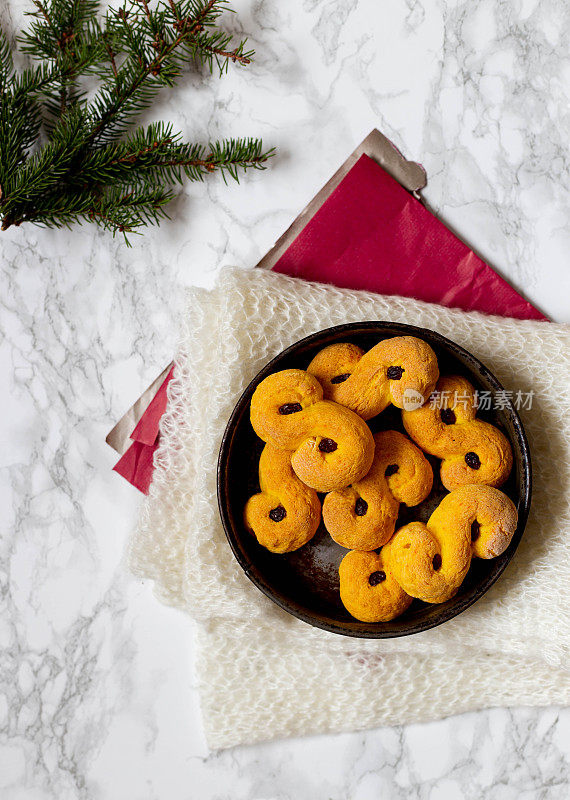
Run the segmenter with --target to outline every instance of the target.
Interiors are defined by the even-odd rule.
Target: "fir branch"
[[[82,219],[126,235],[167,216],[165,206],[174,197],[171,186],[187,178],[196,181],[216,171],[238,180],[240,170],[263,169],[274,150],[265,151],[258,139],[231,139],[206,145],[186,143],[170,124],[157,123],[131,131],[132,124],[141,111],[150,106],[159,90],[174,85],[188,63],[217,65],[222,75],[231,63],[249,65],[254,52],[245,50],[245,40],[234,45],[232,37],[216,28],[219,15],[228,8],[227,0],[123,0],[118,9],[109,9],[101,21],[97,16],[99,0],[33,0],[32,25],[20,38],[24,52],[41,63],[14,76],[10,47],[4,36],[0,40],[0,214],[2,230],[28,221],[51,226],[69,225]],[[80,88],[81,77],[94,74],[102,84],[90,103]],[[42,127],[49,137],[43,145],[39,144]]]
[[[199,61],[212,67],[215,59],[222,75],[230,60],[249,65],[254,51],[245,52],[245,40],[231,51],[227,50],[232,38],[217,31],[208,31],[227,4],[225,0],[171,2],[167,9],[161,7],[151,12],[147,0],[130,0],[117,11],[108,13],[106,30],[116,44],[131,55],[115,75],[115,88],[111,91],[104,88],[93,103],[94,117],[89,142],[95,144],[106,141],[125,132],[134,117],[150,106],[159,90],[164,86],[172,86],[181,73],[182,65],[190,61]]]
[[[9,200],[18,170],[25,162],[30,150],[36,143],[40,132],[42,117],[38,99],[44,91],[64,77],[65,73],[46,64],[24,70],[18,75],[11,74],[9,62],[2,59],[4,82],[0,87],[1,98],[0,109],[0,214],[4,213],[5,205]]]
[[[273,151],[263,152],[261,141],[253,139],[242,139],[211,143],[208,147],[198,144],[187,144],[182,142],[180,134],[173,133],[172,126],[157,122],[146,129],[140,129],[125,141],[96,150],[82,164],[78,179],[83,185],[102,184],[116,181],[137,180],[142,182],[159,179],[168,183],[183,183],[184,177],[194,180],[203,180],[204,176],[219,171],[239,180],[238,169],[262,169]]]
[[[2,229],[5,230],[13,224],[18,224],[33,217],[27,209],[35,203],[36,207],[41,203],[44,196],[65,177],[75,154],[75,148],[80,135],[83,122],[81,111],[77,109],[65,116],[53,130],[50,142],[36,153],[30,156],[17,174],[9,193],[4,200]]]
[[[0,91],[4,92],[13,73],[14,69],[10,45],[2,30],[0,30]]]
[[[34,223],[41,226],[61,228],[68,227],[78,221],[92,222],[109,231],[123,234],[126,243],[130,244],[128,234],[140,233],[139,229],[149,224],[156,224],[169,216],[165,207],[175,197],[171,190],[158,187],[143,187],[136,185],[122,184],[111,187],[104,191],[71,190],[64,195],[54,196],[38,214],[34,219]]]
[[[173,192],[157,187],[125,186],[121,185],[111,189],[102,196],[99,202],[95,203],[85,216],[108,229],[125,234],[134,232],[139,228],[147,224],[157,223],[162,219],[168,217],[165,207],[173,198]]]
[[[34,19],[29,31],[23,32],[19,39],[23,45],[23,51],[38,56],[56,61],[62,57],[70,56],[74,57],[77,40],[92,32],[92,27],[95,23],[99,4],[97,0],[32,0],[36,10],[27,14]]]
[[[56,118],[65,112],[68,105],[78,101],[80,97],[77,87],[77,79],[91,67],[100,61],[103,55],[103,43],[96,17],[98,6],[98,0],[32,0],[36,9],[28,15],[34,19],[29,30],[20,36],[23,52],[49,61],[62,72],[62,76],[57,85],[48,95],[47,107],[50,114]]]

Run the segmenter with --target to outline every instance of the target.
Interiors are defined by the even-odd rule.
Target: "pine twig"
[[[169,124],[158,123],[132,130],[135,117],[151,105],[159,90],[173,87],[188,64],[205,64],[212,70],[216,63],[221,76],[231,63],[248,66],[254,51],[245,51],[246,40],[236,43],[217,27],[219,15],[228,7],[227,0],[120,0],[119,8],[109,9],[103,19],[98,18],[99,0],[33,0],[31,28],[20,36],[24,52],[38,64],[15,76],[8,41],[0,36],[0,220],[2,230],[27,222],[52,226],[69,225],[78,220],[92,221],[109,230],[127,235],[167,217],[166,207],[174,195],[170,187],[185,180],[201,180],[215,171],[238,180],[241,171],[264,168],[274,150],[264,151],[260,139],[231,139],[205,145],[185,143]],[[100,87],[90,102],[81,90],[80,78],[94,74]]]

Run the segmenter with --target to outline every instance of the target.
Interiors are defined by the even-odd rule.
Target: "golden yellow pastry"
[[[421,451],[404,435],[396,431],[389,430],[374,434],[375,448],[374,459],[370,470],[364,478],[344,489],[327,494],[323,503],[323,521],[332,538],[340,545],[352,550],[370,551],[382,546],[390,539],[395,529],[400,502],[412,507],[423,501],[431,491],[433,478],[431,466]]]
[[[294,473],[291,464],[290,452],[276,448],[270,444],[266,444],[261,455],[259,465],[259,481],[261,491],[249,499],[245,507],[244,516],[245,525],[255,536],[260,544],[272,552],[279,553],[291,552],[303,546],[313,537],[319,525],[321,514],[321,505],[316,492],[302,483]]]
[[[374,417],[391,404],[403,409],[410,401],[418,405],[427,400],[435,387],[439,373],[436,355],[430,346],[422,340],[412,336],[402,336],[383,340],[366,353],[361,348],[349,343],[334,344],[323,349],[314,357],[307,369],[323,386],[325,398],[350,408],[365,420]]]
[[[290,369],[271,374],[259,384],[252,397],[250,413],[252,425],[259,438],[275,447],[290,451],[292,468],[304,484],[320,492],[327,492],[343,488],[361,479],[370,469],[374,453],[374,441],[370,430],[360,417],[345,407],[323,399],[323,389],[316,378],[304,370]]]
[[[355,551],[347,553],[339,567],[341,601],[349,613],[358,620],[365,622],[383,622],[391,620],[403,613],[412,602],[412,598],[406,594],[395,579],[391,569],[384,559],[383,553]]]
[[[420,408],[402,412],[403,424],[408,434],[424,451],[441,459],[441,481],[448,491],[467,484],[482,484],[497,487],[504,483],[512,469],[512,453],[510,444],[502,432],[492,425],[476,418],[476,397],[474,388],[466,378],[455,376],[439,378],[433,399]]]
[[[454,596],[468,571],[472,556],[488,559],[499,555],[504,552],[510,543],[517,527],[517,511],[511,500],[498,489],[483,485],[468,485],[456,489],[446,495],[430,517],[426,525],[420,522],[413,522],[399,529],[382,551],[384,562],[389,567],[398,583],[407,594],[429,603],[441,603]]]

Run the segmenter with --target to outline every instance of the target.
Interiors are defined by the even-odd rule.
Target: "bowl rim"
[[[388,639],[411,635],[437,627],[457,616],[479,600],[500,577],[510,562],[522,538],[529,515],[532,491],[532,465],[529,444],[521,419],[510,398],[504,396],[504,411],[510,416],[521,454],[521,473],[517,528],[508,549],[502,555],[503,563],[472,590],[471,594],[441,612],[437,618],[414,622],[408,630],[388,631],[381,628],[359,628],[372,623],[362,623],[355,619],[351,627],[333,622],[327,615],[307,611],[296,601],[277,591],[265,578],[263,574],[242,550],[231,519],[226,494],[226,477],[230,446],[237,424],[250,402],[252,394],[259,383],[272,372],[281,360],[327,336],[342,334],[373,334],[375,330],[389,328],[394,332],[385,336],[411,335],[435,344],[468,362],[491,384],[494,391],[504,391],[504,387],[490,370],[474,355],[453,341],[431,329],[385,320],[364,320],[334,326],[317,331],[293,343],[273,357],[260,369],[241,394],[237,401],[225,427],[220,446],[217,464],[217,493],[218,507],[225,534],[235,558],[249,580],[266,596],[286,612],[308,624],[335,634],[364,639]]]

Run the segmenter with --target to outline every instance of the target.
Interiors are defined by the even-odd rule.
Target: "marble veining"
[[[124,547],[140,503],[138,493],[110,471],[114,455],[103,441],[107,430],[171,358],[176,338],[173,316],[185,285],[209,285],[222,263],[255,264],[303,206],[372,127],[379,127],[407,156],[422,161],[430,178],[424,197],[452,228],[554,320],[570,322],[568,102],[570,92],[569,13],[565,0],[385,0],[380,4],[365,0],[233,0],[238,14],[225,17],[228,29],[247,31],[258,54],[254,65],[219,80],[193,70],[174,94],[162,98],[155,114],[172,121],[190,138],[205,140],[228,135],[260,135],[279,152],[269,168],[227,188],[217,176],[203,184],[187,184],[172,209],[173,220],[135,240],[131,251],[118,239],[86,225],[66,232],[24,227],[0,234],[2,265],[0,362],[4,389],[0,439],[4,533],[0,547],[0,796],[9,800],[91,798],[95,800],[320,799],[417,798],[421,800],[567,798],[570,772],[570,711],[562,709],[494,709],[429,724],[273,743],[209,754],[203,736],[194,674],[192,621],[154,601],[149,587],[131,579],[124,569]],[[29,0],[5,0],[0,7],[0,22],[11,35],[23,24]]]

